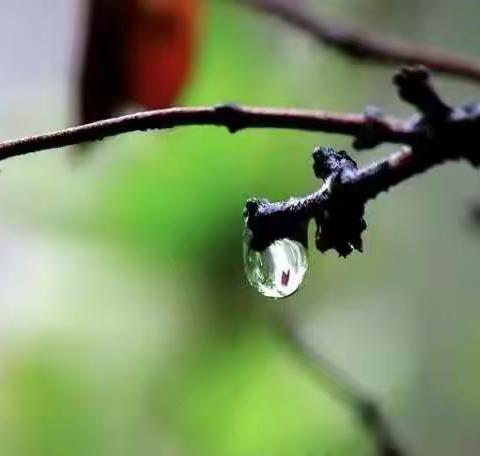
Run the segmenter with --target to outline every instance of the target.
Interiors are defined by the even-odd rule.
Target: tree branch
[[[183,126],[224,126],[232,133],[249,128],[272,128],[334,133],[348,135],[358,138],[371,137],[373,129],[377,142],[402,143],[410,143],[418,134],[394,119],[383,119],[373,120],[366,114],[338,114],[312,110],[245,107],[229,104],[212,107],[175,108],[137,113],[36,136],[32,136],[0,143],[0,161],[16,156],[49,149],[59,148],[102,139],[134,131],[160,130]]]
[[[43,134],[6,141],[0,143],[0,161],[13,157],[46,150],[71,146],[83,143],[102,140],[106,138],[137,131],[160,130],[189,126],[214,126],[225,127],[232,133],[247,129],[269,128],[340,134],[354,137],[354,148],[361,149],[372,148],[383,143],[413,145],[424,142],[430,133],[420,124],[415,124],[410,120],[403,121],[393,118],[385,118],[368,110],[362,114],[344,114],[313,110],[270,108],[240,106],[231,104],[211,107],[174,108],[137,113]],[[464,115],[452,116],[449,122],[452,128],[460,130],[470,124],[480,125],[480,113],[471,108],[470,111],[464,110]]]
[[[278,18],[284,22],[308,34],[321,43],[336,49],[350,57],[369,61],[385,65],[423,65],[438,73],[459,77],[478,82],[480,81],[480,62],[470,57],[462,56],[448,50],[369,33],[364,30],[360,30],[342,25],[315,15],[312,11],[300,7],[298,3],[284,0],[237,0],[238,2]]]
[[[372,439],[377,456],[406,456],[405,451],[394,436],[389,423],[374,399],[344,371],[340,369],[327,358],[306,343],[292,324],[285,319],[276,317],[273,326],[281,341],[287,345],[298,360],[302,364],[309,370],[322,385],[327,387],[332,394],[350,408],[365,430]]]
[[[401,70],[394,80],[401,98],[416,107],[421,114],[411,124],[406,148],[381,161],[359,169],[356,163],[345,153],[322,147],[314,152],[314,174],[326,182],[321,189],[303,198],[294,198],[281,202],[254,199],[247,202],[246,211],[247,225],[251,232],[250,246],[256,250],[263,250],[277,239],[288,238],[301,241],[298,237],[306,227],[310,219],[315,218],[317,225],[316,246],[322,252],[333,249],[341,256],[348,256],[354,249],[362,251],[362,234],[367,225],[364,219],[365,204],[381,193],[415,175],[447,161],[465,159],[475,166],[480,165],[480,156],[477,151],[480,122],[480,105],[474,105],[453,109],[443,102],[429,82],[428,73],[422,68]],[[374,134],[368,138],[368,145],[377,144]],[[357,146],[362,142],[357,138]]]
[[[46,134],[0,143],[0,160],[37,151],[97,140],[128,132],[196,125],[224,126],[232,133],[248,128],[278,128],[352,135],[356,149],[371,148],[383,143],[403,144],[409,147],[386,159],[359,170],[353,160],[345,160],[344,156],[322,149],[316,154],[317,162],[338,162],[336,171],[326,168],[332,175],[322,176],[331,184],[306,197],[285,202],[251,201],[247,206],[248,223],[254,233],[251,246],[260,250],[279,238],[293,236],[300,222],[315,217],[319,226],[317,246],[322,252],[333,248],[342,256],[348,255],[352,249],[362,250],[361,234],[365,227],[363,213],[366,202],[397,184],[448,160],[468,159],[473,165],[480,165],[480,155],[477,151],[478,133],[480,126],[480,103],[451,109],[438,95],[430,83],[425,69],[416,68],[402,70],[394,79],[401,99],[415,106],[420,114],[404,121],[383,117],[375,110],[370,109],[363,114],[338,114],[319,111],[242,107],[234,105],[222,105],[214,107],[178,108],[138,113]]]
[[[387,191],[392,187],[443,162],[446,158],[430,154],[423,156],[417,154],[409,148],[405,148],[387,158],[363,168],[356,169],[356,164],[352,168],[342,169],[340,174],[336,175],[334,185],[327,179],[326,184],[317,191],[302,198],[292,198],[281,202],[253,199],[247,202],[246,211],[249,227],[252,231],[251,248],[261,251],[277,239],[288,238],[295,238],[298,231],[298,225],[318,216],[318,214],[328,213],[331,227],[327,229],[323,220],[319,222],[319,235],[322,231],[329,231],[329,240],[316,245],[323,252],[333,248],[342,256],[349,255],[354,248],[362,252],[363,248],[360,235],[366,227],[363,221],[363,209],[366,203],[381,193]],[[313,155],[322,155],[321,161],[326,158],[343,159],[335,150],[327,148],[318,148]],[[345,234],[345,230],[354,228],[355,232]],[[349,218],[351,212],[357,220]],[[330,239],[339,236],[338,240]]]

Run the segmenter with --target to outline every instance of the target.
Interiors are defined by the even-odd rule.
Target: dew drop
[[[277,299],[290,296],[298,290],[303,280],[308,267],[308,258],[307,251],[302,243],[287,238],[275,241],[263,251],[256,251],[250,247],[250,237],[246,229],[244,241],[244,262],[246,275],[249,283],[259,291],[264,296]]]

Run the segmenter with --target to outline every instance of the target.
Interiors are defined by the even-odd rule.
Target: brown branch
[[[394,119],[382,119],[373,121],[365,114],[338,114],[312,110],[242,107],[234,105],[220,105],[215,107],[175,108],[137,113],[36,136],[32,136],[0,143],[0,161],[16,156],[44,150],[65,147],[87,142],[101,140],[105,138],[135,131],[160,130],[183,126],[224,126],[232,133],[248,128],[272,128],[334,133],[348,135],[358,138],[371,135],[372,126],[375,126],[375,137],[379,142],[400,143],[410,143],[417,134]]]
[[[400,95],[404,100],[416,106],[421,115],[406,121],[384,118],[370,111],[364,114],[338,114],[316,111],[285,109],[243,107],[233,105],[224,105],[213,107],[179,108],[139,113],[32,137],[0,143],[0,160],[37,151],[77,144],[129,132],[197,125],[224,126],[232,133],[247,128],[277,128],[334,133],[353,136],[355,148],[370,148],[382,143],[397,143],[409,146],[405,151],[362,169],[349,165],[339,174],[341,185],[336,185],[333,194],[340,195],[346,192],[353,203],[335,204],[331,208],[332,192],[318,191],[304,198],[278,203],[251,203],[248,208],[249,223],[255,232],[251,245],[260,250],[276,239],[289,236],[300,220],[307,220],[325,212],[329,213],[328,221],[317,220],[320,227],[317,246],[322,252],[333,248],[342,256],[348,255],[353,247],[361,251],[361,233],[365,228],[363,218],[363,207],[368,200],[411,177],[447,160],[467,159],[475,165],[480,164],[480,156],[473,145],[477,144],[480,125],[480,104],[452,109],[442,101],[428,81],[428,74],[422,69],[402,71],[395,79]],[[320,161],[336,160],[349,164],[333,153],[319,154]]]
[[[476,82],[480,81],[480,62],[476,59],[436,47],[418,44],[390,37],[372,34],[368,32],[339,24],[329,19],[322,18],[310,11],[300,7],[298,3],[285,0],[236,0],[239,2],[276,17],[288,24],[310,35],[316,40],[340,51],[351,57],[388,65],[423,65],[438,73],[465,78]]]
[[[348,256],[354,249],[362,251],[362,234],[366,227],[364,213],[367,202],[396,185],[439,164],[449,161],[465,159],[475,166],[480,166],[480,156],[478,152],[478,133],[480,126],[480,104],[453,109],[443,102],[430,83],[427,72],[421,68],[401,70],[394,80],[401,98],[416,107],[420,114],[406,131],[408,148],[381,161],[359,169],[356,163],[346,153],[323,147],[317,149],[314,153],[314,171],[316,176],[326,182],[321,189],[302,198],[292,198],[287,201],[275,202],[253,199],[248,202],[246,208],[247,225],[251,232],[251,248],[261,251],[277,239],[288,238],[301,241],[301,236],[309,220],[314,218],[317,224],[316,246],[322,253],[333,249],[341,256]],[[357,138],[356,144],[361,146],[378,144],[374,127],[366,138]]]

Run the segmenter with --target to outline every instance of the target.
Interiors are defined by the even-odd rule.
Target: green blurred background
[[[365,253],[344,260],[310,251],[311,268],[302,290],[291,298],[271,303],[246,285],[241,257],[242,211],[245,199],[255,195],[277,200],[312,191],[318,184],[312,175],[310,153],[315,144],[349,148],[348,139],[320,134],[266,130],[230,134],[219,128],[198,127],[158,133],[124,135],[96,145],[93,157],[81,166],[73,166],[66,151],[50,151],[3,162],[0,184],[0,456],[188,455],[217,456],[372,455],[371,443],[348,408],[333,398],[277,339],[268,324],[269,311],[288,315],[308,342],[352,375],[381,402],[403,444],[417,455],[476,455],[480,450],[480,372],[478,278],[479,234],[467,224],[468,204],[480,196],[479,176],[465,165],[449,165],[399,187],[369,206]],[[193,79],[181,102],[184,106],[229,101],[256,105],[289,106],[360,112],[365,104],[379,105],[396,114],[409,115],[409,109],[396,100],[390,81],[393,70],[350,61],[276,21],[223,1],[211,1],[205,17],[205,33]],[[65,126],[71,116],[74,94],[72,74],[82,1],[64,0],[10,2],[0,0],[0,133],[4,139]],[[311,1],[312,7],[339,20],[476,55],[479,46],[478,25],[479,3],[474,0],[335,0]],[[442,78],[437,84],[456,104],[476,97],[476,87]],[[384,147],[356,158],[364,164],[393,150]]]

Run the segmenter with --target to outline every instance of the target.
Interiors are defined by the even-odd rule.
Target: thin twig
[[[368,135],[372,127],[372,123],[368,116],[363,114],[339,114],[312,110],[245,107],[229,104],[212,107],[175,108],[137,113],[53,132],[0,143],[0,161],[16,156],[49,149],[59,148],[102,139],[134,131],[160,130],[184,126],[224,126],[232,133],[248,128],[272,128],[334,133],[360,137]],[[417,134],[397,121],[390,119],[382,119],[375,122],[378,141],[393,143],[409,143]]]
[[[339,24],[332,20],[323,18],[295,2],[284,0],[236,0],[239,2],[276,17],[288,24],[308,34],[321,43],[330,46],[351,57],[386,65],[412,65],[419,64],[425,66],[438,73],[465,78],[476,82],[480,81],[480,62],[476,59],[436,47],[424,45],[390,37],[372,34],[366,31]]]
[[[406,454],[393,434],[390,424],[378,405],[371,395],[346,372],[341,369],[325,356],[306,343],[294,326],[284,318],[272,318],[274,324],[273,326],[280,338],[281,342],[286,343],[298,360],[312,373],[322,386],[327,387],[331,394],[344,403],[350,408],[373,441],[378,456],[402,456]]]

